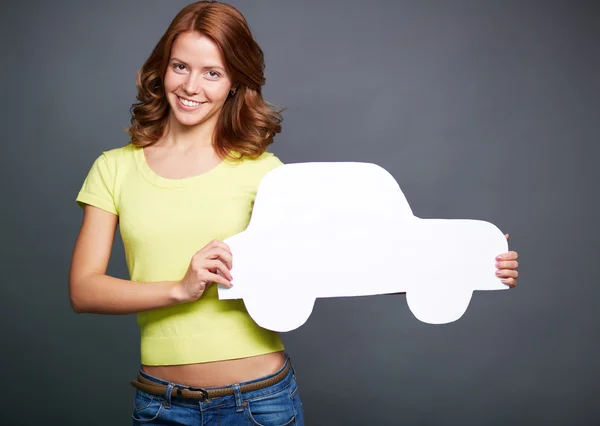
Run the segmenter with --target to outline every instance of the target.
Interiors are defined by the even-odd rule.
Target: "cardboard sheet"
[[[283,333],[300,327],[310,316],[316,298],[360,296],[405,292],[409,308],[418,319],[426,323],[439,324],[455,321],[467,310],[473,290],[500,290],[509,288],[495,274],[495,256],[508,250],[508,244],[502,232],[494,225],[485,221],[454,219],[422,219],[415,216],[397,182],[385,169],[370,163],[299,163],[280,166],[267,174],[259,185],[251,220],[246,230],[225,240],[233,252],[232,289],[219,286],[219,299],[243,299],[250,315],[262,327]]]

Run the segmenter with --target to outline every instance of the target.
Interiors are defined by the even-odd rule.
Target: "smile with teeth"
[[[191,101],[184,98],[178,97],[179,101],[184,105],[188,107],[196,107],[201,105],[201,103],[199,102]]]

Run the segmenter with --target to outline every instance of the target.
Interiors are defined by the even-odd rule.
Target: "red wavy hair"
[[[248,25],[242,14],[231,5],[210,1],[201,1],[188,5],[179,12],[137,74],[138,101],[131,106],[131,126],[126,130],[134,145],[145,146],[154,143],[163,136],[168,120],[170,107],[167,101],[163,83],[171,53],[172,45],[179,34],[189,31],[197,32],[211,39],[221,49],[227,70],[231,77],[233,87],[237,88],[235,95],[229,96],[220,113],[213,137],[213,146],[216,152],[222,159],[227,156],[234,158],[230,151],[254,158],[260,156],[273,141],[274,136],[281,131],[282,110],[277,110],[263,99],[261,89],[265,82],[264,73],[265,64],[262,50],[254,40]]]

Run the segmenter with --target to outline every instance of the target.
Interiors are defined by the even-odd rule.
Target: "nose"
[[[197,74],[192,72],[193,73],[188,74],[187,78],[182,85],[182,89],[189,95],[195,95],[201,92],[200,78]]]

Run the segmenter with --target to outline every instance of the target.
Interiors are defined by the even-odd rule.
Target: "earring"
[[[233,89],[230,91],[230,95],[235,95],[236,91],[237,90]]]

